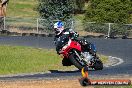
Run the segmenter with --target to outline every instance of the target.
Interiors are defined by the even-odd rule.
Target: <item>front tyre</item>
[[[80,70],[85,66],[80,63],[84,63],[80,61],[79,62],[79,57],[77,55],[73,54],[72,53],[69,57],[70,61],[72,62],[74,66],[78,68]]]

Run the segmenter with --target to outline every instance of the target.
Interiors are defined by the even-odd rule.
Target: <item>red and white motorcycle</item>
[[[82,42],[85,44],[80,44],[78,41],[70,39],[71,38],[66,39],[66,41],[63,37],[62,44],[59,44],[63,46],[62,47],[59,52],[61,56],[62,54],[63,58],[62,62],[63,66],[69,66],[73,65],[79,69],[80,70],[85,66],[89,66],[87,67],[92,68],[96,70],[102,70],[103,68],[103,64],[102,62],[96,54],[96,50],[95,45],[90,43],[88,44],[89,43],[85,40]],[[66,43],[63,44],[64,40]]]

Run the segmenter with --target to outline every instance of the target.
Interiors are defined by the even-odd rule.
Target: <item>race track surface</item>
[[[91,38],[87,38],[88,41],[94,43],[96,45],[98,53],[105,54],[103,55],[118,57],[123,59],[124,63],[123,63],[119,65],[110,67],[106,67],[102,70],[98,71],[89,71],[89,74],[92,76],[97,75],[95,76],[110,75],[132,75],[132,40],[130,39],[107,39]],[[53,37],[17,37],[13,36],[15,37],[0,37],[0,44],[3,45],[17,45],[34,47],[39,48],[48,48],[54,49],[55,47],[53,41]],[[76,76],[80,76],[81,75],[80,71],[76,70],[77,71],[67,71],[51,70],[50,73],[45,73],[39,74],[41,73],[36,74],[19,76],[7,77],[0,77],[0,79],[22,79],[45,79],[59,78],[63,77],[72,78]]]

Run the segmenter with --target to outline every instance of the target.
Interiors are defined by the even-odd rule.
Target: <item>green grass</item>
[[[39,49],[27,47],[19,46],[0,46],[0,74],[11,74],[22,73],[37,72],[41,72],[46,71],[50,69],[64,69],[66,68],[62,67],[61,63],[61,59],[56,53],[54,50]]]
[[[0,75],[11,74],[25,73],[40,72],[44,72],[50,70],[71,70],[75,68],[74,66],[66,67],[62,66],[61,61],[63,60],[60,58],[61,57],[57,55],[55,50],[51,49],[47,50],[49,49],[41,49],[28,47],[20,46],[13,46],[1,45],[0,48]],[[104,63],[105,59],[106,61],[106,56],[101,56],[101,57]]]
[[[35,11],[36,6],[37,8],[38,0],[10,0],[7,8],[7,16],[12,17],[25,17],[23,18],[29,17],[34,18],[38,17],[38,13],[39,12]]]

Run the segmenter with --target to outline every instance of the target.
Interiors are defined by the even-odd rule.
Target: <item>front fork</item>
[[[82,61],[80,63],[84,65],[90,66],[88,62],[87,64],[87,60],[86,62],[85,58],[80,57],[80,56],[76,50],[74,50],[75,53],[79,59],[79,61]],[[81,51],[81,55],[83,55],[82,53]],[[83,56],[83,57],[84,57],[85,56]]]

